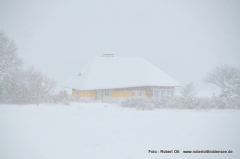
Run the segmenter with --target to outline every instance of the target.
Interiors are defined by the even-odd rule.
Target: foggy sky
[[[202,80],[210,70],[222,64],[227,64],[231,66],[240,67],[240,1],[227,0],[171,1],[167,0],[131,1],[124,0],[118,1],[102,1],[70,0],[66,1],[60,0],[56,1],[10,0],[0,0],[0,30],[5,32],[7,36],[15,41],[19,50],[19,55],[24,61],[26,66],[33,65],[36,69],[53,78],[60,84],[77,71],[90,59],[103,54],[115,54],[115,56],[140,56],[152,63],[182,84],[189,81],[194,81],[198,84],[201,91],[210,89],[202,84]]]

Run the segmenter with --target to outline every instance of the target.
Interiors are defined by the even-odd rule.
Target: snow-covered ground
[[[240,110],[166,110],[142,111],[129,108],[123,108],[114,104],[98,103],[72,103],[71,106],[59,105],[25,105],[21,106],[15,105],[0,105],[0,159],[67,159],[124,158],[138,159],[145,158],[227,158],[240,158]],[[182,152],[185,150],[232,150],[234,153],[220,154],[187,154]],[[167,154],[157,153],[148,153],[149,150],[180,150],[180,154],[174,153]]]

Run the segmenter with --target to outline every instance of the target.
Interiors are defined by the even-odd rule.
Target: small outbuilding
[[[149,97],[160,98],[165,96],[174,97],[174,88],[180,86],[180,84],[161,70],[144,59],[140,57],[116,57],[112,54],[105,54],[99,57],[95,57],[93,61],[87,64],[82,70],[78,72],[68,79],[64,86],[72,89],[72,96],[78,97],[80,101],[94,101],[96,100],[106,102],[116,102],[123,98],[130,97]]]

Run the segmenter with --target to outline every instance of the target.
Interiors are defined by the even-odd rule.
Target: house
[[[97,100],[105,102],[116,102],[121,99],[128,97],[149,97],[160,98],[166,96],[172,97],[174,94],[174,88],[180,86],[180,84],[161,70],[144,59],[140,57],[116,57],[112,54],[105,54],[99,57],[95,57],[93,61],[88,63],[82,70],[78,72],[68,79],[64,86],[72,89],[72,96],[78,97],[80,101],[93,101]]]

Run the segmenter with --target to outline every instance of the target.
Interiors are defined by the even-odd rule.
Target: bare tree
[[[190,82],[185,84],[180,88],[180,92],[181,94],[184,98],[188,98],[195,97],[197,94],[197,86],[194,82]]]
[[[46,97],[53,93],[56,83],[55,81],[46,77],[40,72],[35,71],[33,66],[26,70],[23,69],[23,64],[22,60],[18,56],[17,49],[15,43],[7,37],[6,37],[4,32],[0,32],[0,102],[6,103],[19,104],[39,103],[44,101]]]
[[[231,67],[226,65],[222,65],[222,66],[216,68],[210,72],[208,74],[204,80],[205,83],[208,84],[213,84],[217,86],[221,89],[222,93],[221,96],[224,97],[229,98],[238,97],[239,99],[240,95],[240,69],[238,68]]]
[[[5,33],[1,32],[0,33],[0,80],[7,75],[13,70],[17,67],[18,67],[22,66],[23,62],[22,61],[18,56],[17,49],[15,43],[6,36],[5,37]]]
[[[5,37],[5,33],[1,32],[0,33],[0,101],[4,100],[3,99],[2,95],[5,88],[4,81],[3,81],[5,77],[11,74],[11,72],[22,67],[23,62],[22,61],[18,56],[17,49],[15,43],[6,36]]]
[[[11,104],[32,104],[44,102],[47,98],[53,94],[55,89],[56,83],[55,81],[44,76],[43,76],[41,72],[39,72],[35,71],[33,67],[30,67],[30,68],[26,70],[20,69],[16,69],[3,79],[4,89],[2,96],[3,102]]]
[[[33,67],[29,67],[25,72],[25,80],[27,84],[28,94],[31,98],[31,100],[30,101],[34,103],[35,102],[40,103],[44,101],[50,94],[54,93],[54,90],[56,86],[56,82],[54,80],[50,79],[49,78],[45,76],[40,72],[35,71]]]

